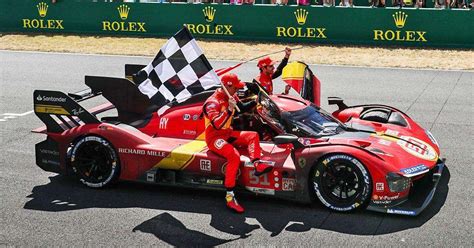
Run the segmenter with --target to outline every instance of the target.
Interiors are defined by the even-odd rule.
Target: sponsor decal
[[[186,135],[195,135],[198,133],[196,131],[190,130],[183,130],[183,134]]]
[[[383,196],[373,195],[372,199],[374,200],[391,201],[396,200],[400,198],[400,194],[398,194],[394,196],[389,196],[385,195]]]
[[[384,183],[383,182],[380,182],[376,183],[376,191],[384,191]]]
[[[383,139],[379,139],[378,142],[380,144],[385,146],[389,146],[393,143],[391,141]]]
[[[36,99],[37,101],[50,102],[56,103],[57,102],[64,103],[66,102],[66,98],[64,97],[58,97],[48,96],[44,96],[38,95]]]
[[[36,5],[36,7],[38,11],[39,19],[22,19],[23,27],[25,29],[64,29],[63,22],[63,20],[51,19],[44,19],[47,15],[49,6],[45,2],[41,2]]]
[[[282,183],[282,190],[285,191],[294,191],[295,187],[296,180],[294,179],[287,178],[283,178]]]
[[[412,216],[416,215],[415,211],[400,210],[396,209],[387,209],[387,213],[395,214],[408,215]]]
[[[375,204],[382,205],[387,205],[392,203],[393,201],[386,200],[384,201],[373,200],[372,202]]]
[[[43,149],[39,149],[40,153],[42,154],[46,154],[50,155],[59,156],[59,152],[54,150]]]
[[[214,145],[217,149],[221,149],[226,143],[226,141],[222,139],[217,139],[214,144]]]
[[[309,13],[306,9],[298,9],[294,12],[294,16],[296,21],[299,26],[294,26],[286,27],[280,26],[276,27],[276,36],[279,37],[299,38],[316,39],[327,39],[327,36],[325,32],[327,28],[321,27],[309,27],[305,26]]]
[[[167,124],[169,120],[168,118],[161,118],[159,124],[159,129],[167,129]]]
[[[184,114],[183,116],[183,120],[187,121],[191,119],[191,115],[189,114]]]
[[[117,7],[118,15],[121,21],[114,21],[106,20],[102,21],[102,31],[121,32],[140,32],[144,33],[147,32],[145,27],[146,23],[144,22],[126,21],[128,20],[131,8],[128,6],[124,4],[121,5]]]
[[[63,107],[55,105],[50,105],[38,104],[34,106],[35,108],[35,112],[38,113],[56,114],[65,115],[70,115],[70,113],[63,108]]]
[[[129,154],[140,155],[145,156],[143,155],[158,157],[166,157],[170,154],[166,153],[168,152],[149,150],[138,149],[128,148],[118,148],[118,152],[124,154]]]
[[[233,26],[229,24],[218,24],[214,22],[216,15],[216,9],[211,6],[205,6],[202,10],[205,23],[199,23],[195,24],[191,23],[186,24],[187,28],[192,34],[211,35],[211,36],[216,35],[223,35],[230,36],[234,35],[232,28]]]
[[[246,186],[245,188],[248,190],[253,192],[259,194],[274,195],[275,194],[275,190],[274,189],[262,188]]]
[[[422,159],[430,161],[435,161],[439,158],[434,148],[425,142],[419,139],[413,137],[407,136],[401,136],[401,139],[397,141],[397,144],[401,146],[404,150],[413,155]]]
[[[302,157],[301,156],[298,160],[298,165],[302,168],[304,168],[306,165],[306,159]]]
[[[388,129],[385,131],[386,136],[387,135],[394,136],[398,137],[399,132],[394,130]]]
[[[373,30],[373,40],[378,41],[391,41],[412,42],[419,42],[417,43],[427,42],[428,40],[426,31],[410,30],[403,30],[407,21],[408,16],[405,12],[401,11],[397,11],[392,15],[395,26],[398,30],[394,30],[390,29],[386,30],[379,29]]]
[[[218,185],[223,185],[223,180],[211,179],[207,179],[206,182],[207,184]]]
[[[147,175],[146,180],[149,182],[155,182],[155,172],[147,172]]]
[[[427,171],[429,168],[423,164],[421,164],[413,167],[402,169],[399,171],[406,175],[413,175],[417,174],[421,172]]]
[[[200,170],[202,171],[206,171],[210,172],[212,169],[211,165],[211,161],[210,160],[206,160],[202,159],[200,161]]]
[[[85,112],[84,109],[80,108],[76,109],[74,109],[72,110],[72,114],[76,116],[80,115],[80,114]]]

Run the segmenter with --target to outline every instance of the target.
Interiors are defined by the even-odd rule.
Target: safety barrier
[[[52,5],[49,1],[16,0],[18,1],[0,1],[0,8],[4,12],[0,16],[0,32],[41,33],[65,33],[154,37],[167,37],[173,34],[184,24],[198,37],[231,40],[251,40],[327,44],[360,44],[376,46],[394,45],[403,46],[474,48],[474,11],[456,10],[377,8],[328,8],[316,6],[287,6],[283,7],[260,5],[249,6],[186,4],[95,3],[91,2],[60,2]]]

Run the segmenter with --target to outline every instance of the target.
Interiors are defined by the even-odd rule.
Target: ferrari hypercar
[[[273,172],[257,177],[245,149],[240,149],[241,158],[238,183],[239,190],[295,201],[306,202],[318,201],[328,208],[341,213],[363,208],[386,213],[416,216],[425,209],[432,199],[445,164],[440,157],[439,145],[431,133],[421,127],[406,114],[393,107],[375,104],[369,105],[347,106],[341,98],[329,98],[329,103],[339,107],[332,115],[319,107],[319,83],[305,63],[296,62],[288,65],[283,74],[283,78],[291,80],[290,85],[300,84],[301,96],[279,95],[269,95],[248,83],[248,91],[242,93],[242,99],[256,100],[258,104],[252,113],[242,113],[235,116],[232,127],[237,130],[251,130],[259,133],[264,158],[273,164]],[[86,76],[85,84],[89,87],[86,91],[66,94],[58,91],[38,90],[34,92],[34,112],[46,125],[32,131],[48,135],[46,139],[36,145],[36,164],[44,170],[67,175],[74,175],[88,187],[101,188],[120,180],[208,189],[224,189],[224,173],[226,169],[226,160],[208,150],[204,138],[205,123],[202,112],[203,103],[216,89],[211,89],[194,95],[183,103],[171,103],[165,113],[158,114],[157,109],[132,81],[126,78],[117,78]],[[108,102],[87,110],[78,103],[102,95]],[[126,65],[126,75],[130,76],[143,66]],[[246,97],[251,90],[256,96]]]

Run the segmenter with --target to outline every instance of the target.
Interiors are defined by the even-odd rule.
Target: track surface
[[[325,99],[329,96],[342,96],[348,104],[381,103],[393,106],[405,111],[433,133],[441,145],[442,157],[446,157],[448,165],[432,204],[418,218],[395,216],[364,211],[350,214],[340,214],[329,211],[319,204],[303,205],[263,197],[243,196],[238,199],[248,210],[241,216],[225,210],[223,193],[153,186],[122,182],[112,189],[94,190],[86,188],[76,181],[45,172],[35,165],[34,144],[43,140],[46,136],[29,133],[31,129],[43,125],[32,113],[32,93],[34,89],[50,89],[74,92],[84,88],[84,75],[122,76],[125,63],[148,63],[152,58],[108,56],[97,56],[0,51],[0,205],[0,246],[129,246],[171,245],[282,246],[403,246],[474,247],[473,225],[473,129],[473,72],[389,69],[375,69],[348,67],[311,66],[322,82],[323,108],[333,112],[334,107],[328,108]],[[236,70],[242,79],[248,80],[257,74],[255,64],[249,63]],[[212,62],[215,69],[234,64],[230,62]],[[283,90],[280,82],[276,92]]]

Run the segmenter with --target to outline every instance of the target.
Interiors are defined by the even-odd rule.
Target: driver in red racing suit
[[[285,56],[281,62],[275,71],[274,63],[276,62],[272,60],[268,56],[263,58],[258,61],[257,65],[260,71],[260,73],[253,81],[259,84],[269,95],[273,95],[273,81],[271,80],[278,78],[282,73],[283,68],[287,65],[289,58],[291,54],[291,49],[287,47],[285,49]],[[290,85],[285,85],[285,91],[281,94],[288,94],[290,89]]]
[[[249,156],[255,167],[255,175],[258,176],[271,171],[273,167],[260,161],[261,151],[260,143],[258,133],[251,131],[234,131],[231,126],[232,118],[235,112],[235,106],[238,106],[241,111],[247,111],[253,108],[257,103],[251,102],[245,104],[241,103],[235,94],[239,88],[243,88],[245,84],[238,79],[237,75],[231,73],[223,76],[221,80],[231,97],[230,99],[223,88],[217,89],[215,93],[207,99],[203,106],[203,110],[206,122],[205,137],[206,142],[209,149],[219,155],[225,157],[228,161],[225,172],[225,180],[224,185],[227,189],[226,200],[227,207],[239,213],[244,212],[244,209],[236,200],[233,190],[236,184],[236,179],[240,163],[240,155],[238,151],[235,147],[247,147]]]

